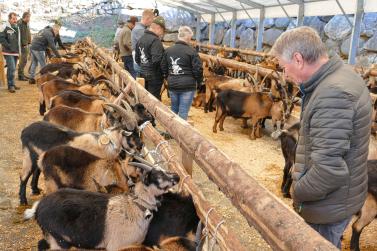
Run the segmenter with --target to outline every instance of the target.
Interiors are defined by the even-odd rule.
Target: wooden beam
[[[267,53],[251,50],[240,49],[236,48],[226,47],[216,45],[206,44],[197,44],[196,42],[192,42],[192,43],[194,46],[199,45],[199,47],[209,49],[219,50],[223,50],[229,52],[239,52],[240,54],[253,56],[264,57],[268,56],[268,54]]]

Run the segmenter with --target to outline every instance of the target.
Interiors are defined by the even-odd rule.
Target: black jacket
[[[168,86],[169,90],[179,92],[191,91],[196,89],[196,85],[201,83],[203,80],[203,72],[202,63],[197,52],[190,46],[186,43],[182,41],[177,41],[174,45],[170,47],[165,51],[161,65],[163,75],[168,81]]]
[[[163,80],[161,69],[161,63],[164,51],[164,49],[161,41],[156,34],[146,29],[143,36],[139,40],[136,45],[135,52],[135,60],[137,64],[141,66],[141,76],[145,78],[147,81],[154,80]]]
[[[17,25],[12,27],[8,21],[4,26],[0,28],[0,43],[2,44],[2,48],[3,54],[19,54],[20,46],[20,33]]]
[[[31,45],[31,49],[37,51],[45,51],[48,47],[53,50],[54,54],[58,57],[60,57],[60,55],[56,48],[55,44],[55,40],[56,36],[55,36],[52,28],[46,28],[40,31],[39,31],[37,35],[33,38]]]

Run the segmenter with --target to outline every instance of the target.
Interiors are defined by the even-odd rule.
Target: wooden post
[[[136,80],[144,89],[145,87],[145,79],[143,78],[136,78]]]
[[[0,44],[0,80],[2,85],[4,86],[6,85],[5,74],[5,65],[4,58],[2,54],[2,48]]]

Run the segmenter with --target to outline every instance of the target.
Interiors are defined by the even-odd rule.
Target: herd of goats
[[[23,157],[23,168],[20,177],[19,199],[21,205],[27,205],[26,188],[30,176],[32,194],[38,195],[42,192],[38,187],[39,175],[43,173],[45,188],[44,197],[25,212],[25,219],[35,218],[45,237],[38,242],[38,250],[80,248],[88,249],[127,250],[199,250],[203,245],[200,223],[191,196],[174,188],[179,182],[179,176],[145,160],[143,152],[144,141],[141,130],[148,123],[154,124],[154,118],[142,104],[126,93],[111,80],[112,68],[108,63],[95,55],[95,51],[82,41],[78,41],[72,47],[72,53],[65,54],[66,62],[51,62],[40,70],[37,82],[39,93],[39,111],[44,120],[35,122],[24,128],[21,134]],[[280,140],[285,163],[282,187],[283,196],[288,197],[291,183],[290,170],[294,162],[299,124],[295,124],[283,130],[285,122],[290,116],[295,105],[300,103],[300,93],[296,87],[283,78],[274,59],[267,59],[259,65],[274,70],[263,78],[258,72],[251,74],[225,68],[217,61],[203,61],[205,84],[199,89],[193,103],[194,107],[204,107],[205,112],[216,110],[213,132],[217,133],[217,124],[222,131],[226,116],[243,119],[242,128],[248,128],[247,119],[251,120],[251,139],[259,138],[266,119],[271,119],[275,131],[271,137]],[[377,216],[377,160],[370,160],[368,164],[368,197],[353,227],[351,250],[359,250],[360,232]],[[377,83],[363,70],[363,76],[367,81],[372,93]],[[234,59],[241,62],[241,56]],[[278,131],[277,122],[281,123]]]

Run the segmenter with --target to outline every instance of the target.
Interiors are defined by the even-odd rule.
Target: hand
[[[67,49],[65,49],[65,52],[68,54],[69,53]]]

